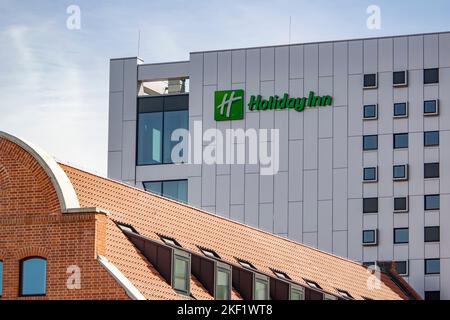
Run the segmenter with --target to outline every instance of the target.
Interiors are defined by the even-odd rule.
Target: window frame
[[[430,291],[424,291],[424,300],[432,301],[433,300],[441,300],[440,293],[440,291],[438,290],[432,290]],[[438,299],[430,299],[428,298],[427,300],[427,295],[428,297],[433,294],[437,294],[439,295]]]
[[[363,138],[363,151],[374,151],[378,150],[378,135],[364,135]],[[375,138],[376,140],[376,146],[372,148],[366,148],[365,143],[365,139],[367,139],[368,138]]]
[[[423,77],[423,81],[424,85],[426,85],[439,84],[440,80],[440,69],[438,68],[428,68],[424,69]],[[427,80],[427,77],[426,73],[431,71],[437,71],[437,81],[435,82],[431,82]]]
[[[425,148],[434,147],[439,147],[440,145],[440,132],[438,131],[425,131],[424,134],[424,138],[423,143]],[[426,139],[427,134],[436,134],[437,132],[437,143],[429,144],[427,144]]]
[[[393,181],[407,181],[409,178],[409,165],[405,164],[406,165],[394,165],[393,168]],[[395,169],[400,167],[404,167],[404,171],[405,173],[403,177],[396,177],[395,174]]]
[[[429,195],[424,195],[424,211],[439,211],[440,209],[440,194],[427,194]],[[434,208],[427,208],[427,198],[429,198],[430,197],[437,197],[439,204],[437,208],[433,207]]]
[[[435,116],[439,115],[439,101],[438,99],[435,99],[431,100],[425,100],[423,106],[423,115],[427,117],[431,116]],[[433,112],[426,112],[425,107],[426,103],[428,103],[429,102],[434,102],[435,104],[435,111]]]
[[[394,245],[410,244],[409,243],[409,228],[394,228],[393,233],[393,241]],[[398,241],[396,238],[396,232],[399,231],[404,231],[406,230],[407,232],[407,241]]]
[[[254,273],[253,280],[253,300],[256,301],[263,301],[270,300],[270,281],[269,277],[258,273]],[[256,300],[256,287],[258,282],[262,283],[266,286],[265,295],[265,299],[259,300],[261,299]]]
[[[29,257],[22,258],[19,262],[19,297],[41,297],[46,296],[47,292],[47,269],[48,262],[47,258],[40,256],[27,256]],[[44,293],[32,294],[25,294],[23,291],[23,284],[24,286],[23,278],[24,272],[23,274],[24,264],[25,262],[34,259],[39,259],[45,261],[45,282]]]
[[[182,203],[186,203],[188,202],[189,192],[189,180],[187,179],[173,179],[171,180],[165,180],[147,181],[143,181],[142,184],[145,191],[168,199]],[[178,183],[182,182],[186,182],[186,202],[180,199],[176,199],[164,194],[164,184],[168,182],[178,182]],[[148,183],[160,183],[161,185],[161,195],[156,192],[149,190],[146,188],[146,184],[150,184]]]
[[[440,177],[440,162],[433,162],[429,163],[424,163],[424,179],[439,179]],[[434,166],[428,170],[432,170],[434,172],[435,168],[436,170],[435,166],[437,166],[437,176],[431,176],[426,174],[427,170],[427,166]]]
[[[366,167],[364,168],[363,169],[363,182],[365,183],[369,183],[378,182],[378,167]],[[366,179],[366,170],[374,170],[374,179]]]
[[[398,119],[403,118],[407,118],[409,115],[409,106],[408,102],[398,102],[393,104],[393,118]],[[405,105],[405,114],[397,115],[396,116],[395,107],[399,105]]]
[[[171,287],[172,285],[173,290],[183,295],[190,296],[191,288],[190,289],[191,269],[191,255],[187,252],[177,249],[173,248],[172,259],[172,268],[171,272],[172,278],[172,282]],[[186,290],[177,288],[175,288],[175,271],[176,260],[178,259],[187,262],[185,276],[186,274]]]
[[[366,74],[363,74],[363,89],[377,89],[378,87],[378,73],[370,73]],[[375,76],[375,83],[374,85],[370,85],[366,86],[366,76]]]
[[[424,229],[424,242],[427,243],[439,243],[440,241],[440,226],[425,226]],[[437,240],[436,237],[431,239],[432,240],[427,240],[427,230],[431,230],[430,229],[436,230],[437,228]]]
[[[296,292],[300,293],[301,299],[298,301],[305,300],[305,288],[301,286],[291,283],[289,285],[289,300],[295,301],[291,299],[294,292]]]
[[[363,120],[369,121],[370,120],[377,120],[378,118],[378,104],[368,104],[363,106]],[[374,116],[372,116],[366,117],[366,108],[370,108],[368,107],[373,107],[374,109]]]
[[[398,70],[393,72],[393,87],[403,87],[408,86],[408,71],[406,70]],[[405,79],[403,83],[395,83],[395,74],[398,73],[404,73],[404,79]]]
[[[401,149],[405,149],[409,148],[409,134],[407,133],[394,133],[393,136],[393,149],[396,150]],[[406,146],[397,146],[396,142],[396,138],[397,138],[401,136],[406,136],[407,139],[405,140],[407,141]]]
[[[409,274],[409,262],[408,260],[404,260],[402,261],[395,261],[396,267],[396,272],[401,276],[408,276]],[[399,263],[404,263],[405,265],[405,273],[402,273],[398,272],[398,268],[397,268]]]
[[[378,213],[379,211],[379,198],[377,197],[366,197],[368,198],[363,198],[363,206],[362,210],[363,214],[369,214]],[[374,209],[367,209],[366,211],[366,201],[374,201],[376,198],[376,208]]]
[[[362,245],[365,246],[374,246],[378,245],[378,229],[368,229],[362,231]],[[373,241],[367,242],[365,240],[365,236],[364,238],[365,233],[369,233],[367,232],[373,233]]]
[[[440,259],[438,258],[432,258],[430,259],[424,259],[424,271],[425,275],[439,275],[441,272],[441,268]],[[439,263],[439,271],[437,272],[428,272],[427,269],[427,262],[431,262],[429,261],[438,261]]]
[[[223,263],[217,262],[216,263],[215,273],[214,280],[214,299],[217,300],[218,282],[217,284],[218,278],[218,276],[219,272],[223,272],[228,274],[228,283],[227,298],[225,299],[220,299],[220,301],[224,301],[231,300],[232,290],[232,267],[229,265]]]
[[[176,163],[170,162],[166,163],[164,160],[165,150],[165,117],[166,113],[177,112],[183,111],[187,112],[187,130],[189,130],[189,93],[175,93],[173,94],[168,94],[157,96],[141,96],[137,97],[137,108],[136,112],[137,116],[136,131],[136,154],[135,165],[138,167],[147,166],[170,165]],[[150,114],[153,113],[161,113],[161,144],[160,148],[161,156],[161,163],[139,163],[139,132],[140,114]],[[141,111],[140,108],[140,101],[146,100],[150,100],[152,99],[157,100],[161,100],[161,106],[155,107],[152,111],[151,108]],[[179,106],[175,107],[169,103],[171,101],[169,100],[176,97],[185,97],[187,100],[187,106]],[[169,102],[166,106],[167,99]]]
[[[407,196],[402,196],[400,197],[394,197],[394,208],[393,212],[396,213],[405,213],[409,212],[409,197]],[[399,199],[405,199],[405,208],[403,209],[396,209],[395,201]]]

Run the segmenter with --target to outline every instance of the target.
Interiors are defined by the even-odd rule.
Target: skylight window
[[[173,238],[162,236],[160,236],[160,238],[165,244],[170,246],[181,247],[181,245]]]
[[[277,271],[273,270],[275,271],[273,271],[276,276],[281,279],[289,280],[291,279],[287,274],[283,272]]]
[[[136,234],[140,234],[137,231],[133,226],[125,224],[120,223],[116,223],[119,228],[124,232],[132,233]]]
[[[220,257],[215,251],[202,248],[199,248],[204,255],[210,258],[216,259],[220,259]]]
[[[239,264],[243,267],[249,269],[257,270],[255,266],[254,266],[249,262],[241,260],[238,259]]]
[[[344,298],[349,299],[353,299],[353,297],[346,291],[337,289],[338,293]]]
[[[316,282],[304,279],[305,281],[308,285],[309,286],[312,288],[317,289],[322,289]]]

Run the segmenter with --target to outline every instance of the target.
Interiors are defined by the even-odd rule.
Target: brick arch
[[[28,257],[41,257],[47,259],[48,259],[49,255],[49,252],[47,248],[41,247],[32,246],[28,246],[20,249],[15,252],[15,259],[18,260],[22,260]]]

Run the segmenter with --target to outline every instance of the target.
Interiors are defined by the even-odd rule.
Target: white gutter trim
[[[98,261],[112,276],[125,290],[127,294],[131,299],[136,300],[147,300],[140,292],[132,283],[129,279],[128,280],[119,269],[111,263],[109,261],[106,257],[100,255],[96,256]]]

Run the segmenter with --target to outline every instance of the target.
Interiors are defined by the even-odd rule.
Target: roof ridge
[[[130,188],[142,193],[149,194],[158,198],[181,205],[183,206],[203,213],[241,226],[276,238],[293,244],[299,245],[303,247],[322,254],[344,261],[361,266],[363,265],[358,262],[318,249],[303,243],[298,242],[288,238],[280,236],[276,234],[257,228],[229,218],[224,217],[214,213],[209,212],[203,209],[195,207],[186,203],[180,202],[173,199],[169,198],[153,193],[149,192],[137,187],[111,178],[98,175],[77,167],[71,164],[67,164],[62,162],[58,162],[58,164],[62,165],[81,171],[85,173],[90,174],[102,179]]]

